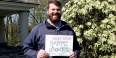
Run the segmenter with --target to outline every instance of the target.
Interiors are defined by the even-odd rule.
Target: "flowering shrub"
[[[88,58],[97,58],[95,57],[102,58],[116,58],[116,0],[71,0],[67,3],[66,3],[62,10],[63,10],[63,13],[62,20],[67,21],[72,27],[76,33],[77,37],[77,39],[79,42],[82,48],[81,56],[79,57]]]

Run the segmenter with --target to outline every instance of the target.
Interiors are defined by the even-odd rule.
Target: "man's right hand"
[[[37,54],[37,58],[48,58],[49,56],[49,54],[44,50],[40,50]]]

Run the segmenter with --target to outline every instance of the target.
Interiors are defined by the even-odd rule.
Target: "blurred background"
[[[63,10],[62,20],[66,21],[74,30],[75,31],[77,36],[77,40],[78,40],[82,49],[81,51],[80,58],[116,58],[116,0],[59,0],[63,5],[62,12]],[[19,13],[14,14],[8,15],[4,17],[5,35],[5,41],[4,43],[0,43],[0,58],[6,57],[7,58],[16,58],[20,57],[25,58],[25,57],[21,51],[22,46],[20,44],[20,30],[20,17]],[[46,12],[46,8],[47,2],[50,0],[0,0],[1,3],[1,1],[10,2],[20,3],[29,4],[37,4],[37,6],[29,9],[28,24],[28,33],[31,31],[34,26],[42,22],[42,21],[47,19]]]

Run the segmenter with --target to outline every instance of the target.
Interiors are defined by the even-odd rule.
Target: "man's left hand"
[[[71,58],[77,58],[77,54],[74,52],[68,57]]]

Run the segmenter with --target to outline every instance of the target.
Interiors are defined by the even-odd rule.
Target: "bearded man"
[[[81,49],[77,40],[76,35],[72,28],[65,22],[61,20],[62,11],[60,10],[62,10],[62,6],[60,2],[55,0],[51,0],[53,1],[49,1],[48,4],[46,14],[47,12],[48,18],[48,19],[37,25],[33,28],[28,36],[24,42],[23,51],[27,58],[79,58],[80,51]],[[45,47],[45,36],[47,35],[69,35],[73,36],[73,52],[68,56],[50,56],[49,53],[44,49],[48,47]]]

